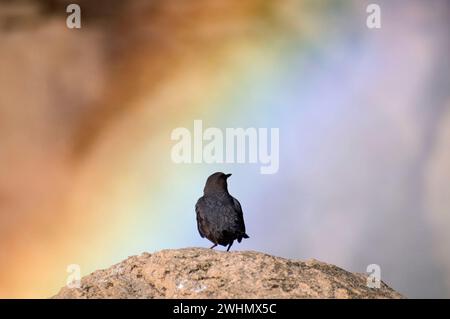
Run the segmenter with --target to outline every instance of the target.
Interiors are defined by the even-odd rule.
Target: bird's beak
[[[233,174],[225,174],[225,175],[227,179]]]

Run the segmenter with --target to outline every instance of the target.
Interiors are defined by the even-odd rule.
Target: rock
[[[163,250],[154,254],[144,253],[139,256],[133,256],[105,270],[99,270],[82,278],[80,288],[62,288],[54,298],[404,298],[382,281],[380,289],[366,287],[366,275],[347,272],[339,267],[314,260],[304,262],[286,259],[252,251],[236,251],[228,252],[199,248],[187,248],[175,250]]]

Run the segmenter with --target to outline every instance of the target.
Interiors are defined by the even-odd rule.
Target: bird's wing
[[[204,238],[205,236],[205,235],[202,229],[202,225],[204,222],[202,214],[199,203],[200,205],[201,197],[197,202],[195,208],[196,213],[197,225],[198,231],[201,237]]]
[[[234,207],[237,214],[238,222],[241,226],[242,228],[242,230],[245,234],[245,226],[243,216],[243,212],[241,206],[239,202],[236,198],[232,197],[233,199]]]

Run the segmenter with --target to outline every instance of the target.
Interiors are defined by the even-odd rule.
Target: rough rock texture
[[[80,288],[64,288],[53,298],[402,298],[401,295],[382,282],[380,289],[366,287],[366,275],[351,273],[335,266],[314,260],[304,262],[276,257],[257,252],[247,251],[242,252],[236,251],[227,253],[210,249],[188,248],[176,250],[164,250],[153,254],[145,253],[139,256],[133,256],[107,269],[96,271],[82,279]]]

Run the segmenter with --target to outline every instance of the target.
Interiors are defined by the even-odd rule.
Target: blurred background
[[[382,280],[408,297],[450,297],[450,1],[441,0],[370,1],[381,5],[382,29],[367,29],[366,24],[368,1],[264,0],[155,1],[86,0],[0,0],[0,298],[51,297],[66,283],[68,264],[80,264],[82,276],[140,252],[193,246],[210,247],[210,243],[197,234],[194,206],[202,191],[206,177],[217,170],[231,173],[229,191],[241,201],[250,238],[232,248],[241,250],[255,250],[289,258],[322,260],[355,272],[365,272],[368,264],[380,264]],[[180,126],[192,129],[194,119],[202,119],[204,127],[280,127],[280,169],[275,175],[261,175],[256,164],[174,164],[170,158],[172,130]],[[82,29],[66,28],[66,6],[73,1],[81,6]]]

